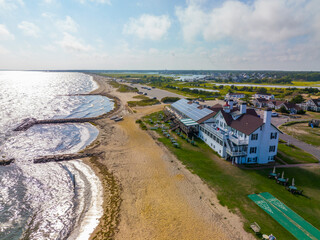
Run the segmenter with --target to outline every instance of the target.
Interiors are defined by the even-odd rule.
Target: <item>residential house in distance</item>
[[[283,107],[292,114],[295,114],[300,110],[302,109],[297,105],[298,104],[292,103],[285,101],[285,102],[279,105],[279,110],[282,106]]]
[[[252,101],[255,107],[258,108],[262,108],[267,106],[268,100],[264,98],[255,98],[257,99],[253,99]]]
[[[305,110],[320,112],[320,98],[316,99],[311,99],[307,101],[304,103],[299,104],[302,109]]]
[[[245,97],[245,94],[241,93],[227,93],[225,97],[226,100],[231,100],[231,99],[235,101],[239,100],[240,99]]]
[[[282,104],[286,101],[274,100],[269,100],[267,103],[267,107],[274,109],[279,109],[281,105]]]
[[[275,95],[264,93],[266,94],[260,93],[256,93],[254,96],[255,99],[262,98],[269,100],[274,99],[275,99],[274,96]]]
[[[197,124],[193,126],[198,129],[194,133],[222,157],[238,164],[250,164],[254,163],[263,164],[273,162],[277,151],[279,135],[279,130],[271,124],[271,109],[265,110],[263,119],[258,116],[254,109],[247,109],[246,104],[241,104],[240,108],[234,108],[231,100],[224,106],[216,105],[209,108],[206,116],[200,114],[198,110],[207,108],[198,104],[189,102],[188,100],[182,99],[165,108],[165,114],[171,116],[173,121],[188,122],[194,121]],[[188,121],[184,120],[186,116],[190,119]]]

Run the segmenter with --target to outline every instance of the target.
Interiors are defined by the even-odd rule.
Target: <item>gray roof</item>
[[[177,110],[189,118],[190,118],[194,121],[197,121],[213,113],[213,111],[200,105],[196,103],[191,102],[185,99],[181,99],[176,102],[172,104],[171,103],[171,107]]]

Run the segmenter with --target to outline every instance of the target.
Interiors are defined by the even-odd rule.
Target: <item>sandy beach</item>
[[[160,143],[156,139],[154,133],[141,130],[135,121],[143,116],[153,112],[163,110],[164,104],[132,109],[128,108],[126,103],[131,100],[135,93],[119,93],[107,83],[107,78],[94,75],[94,80],[99,84],[99,88],[91,93],[112,97],[115,97],[115,101],[118,106],[112,114],[125,117],[123,121],[116,123],[107,118],[97,120],[93,122],[100,132],[96,141],[85,151],[101,151],[105,153],[99,158],[93,158],[85,161],[98,175],[104,185],[104,214],[99,225],[91,235],[91,239],[202,239],[255,239],[252,235],[244,231],[241,219],[237,215],[230,212],[227,208],[220,205],[214,190],[209,188],[200,178],[189,171]]]

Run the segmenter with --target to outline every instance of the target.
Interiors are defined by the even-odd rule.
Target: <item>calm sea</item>
[[[36,157],[55,154],[74,153],[84,148],[97,137],[98,131],[93,125],[85,124],[36,125],[24,132],[14,132],[13,130],[23,119],[32,117],[37,119],[70,118],[98,116],[111,110],[115,104],[109,99],[101,96],[73,96],[77,94],[87,93],[98,87],[90,76],[81,73],[29,72],[20,72],[0,71],[0,158],[15,158],[16,162],[8,166],[0,166],[0,240],[31,239],[87,239],[97,224],[102,212],[102,193],[100,181],[91,169],[79,160],[59,163],[33,164],[32,160]],[[74,190],[70,174],[75,174],[76,186]]]

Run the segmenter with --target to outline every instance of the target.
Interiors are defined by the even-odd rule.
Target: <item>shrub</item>
[[[175,102],[181,99],[178,97],[165,97],[161,99],[161,102],[166,103],[170,103]]]
[[[289,111],[283,106],[280,106],[282,107],[278,110],[282,113],[289,113]]]
[[[302,115],[306,113],[307,112],[301,109],[297,111],[297,115],[298,114]]]

